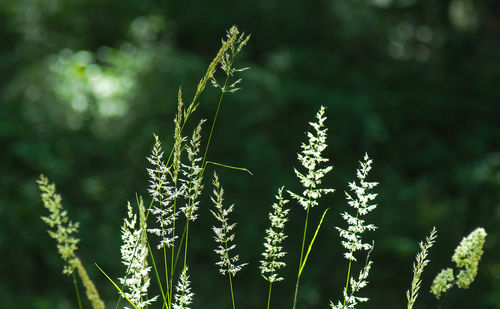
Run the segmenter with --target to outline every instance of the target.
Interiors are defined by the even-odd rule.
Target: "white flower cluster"
[[[186,188],[185,193],[186,204],[179,209],[185,214],[187,221],[192,221],[196,220],[197,216],[196,212],[199,204],[198,198],[201,194],[203,187],[201,174],[203,170],[201,164],[202,158],[198,156],[200,148],[201,128],[205,120],[201,120],[194,131],[188,145],[186,145],[186,149],[189,165],[183,164],[182,174],[187,178],[182,180],[184,183]]]
[[[174,211],[173,201],[184,194],[184,185],[177,189],[175,185],[171,185],[168,179],[171,174],[170,168],[167,167],[163,160],[162,146],[157,135],[154,135],[155,141],[151,156],[147,157],[148,161],[153,165],[153,168],[148,168],[147,170],[150,177],[150,185],[149,192],[156,203],[155,203],[151,209],[151,213],[155,216],[160,227],[148,229],[148,232],[161,237],[161,239],[157,247],[159,249],[165,246],[168,247],[172,246],[177,236],[173,235],[173,230],[172,226],[178,215],[178,211]]]
[[[360,303],[367,302],[369,299],[366,297],[359,297],[354,295],[368,284],[367,278],[373,262],[369,258],[369,252],[368,254],[365,266],[360,272],[357,279],[350,278],[350,293],[348,294],[347,288],[344,288],[343,294],[344,298],[344,303],[339,302],[335,305],[332,301],[330,304],[331,309],[354,309]]]
[[[341,243],[348,251],[343,255],[347,260],[356,261],[353,253],[360,250],[372,250],[372,245],[368,243],[362,243],[361,234],[368,230],[369,231],[374,231],[377,227],[372,224],[365,224],[365,221],[359,218],[374,210],[376,208],[376,204],[369,204],[375,199],[378,194],[370,193],[368,192],[379,183],[366,181],[367,174],[371,169],[372,160],[365,153],[364,162],[360,162],[361,168],[357,170],[357,177],[359,181],[359,185],[354,181],[349,184],[350,189],[356,194],[355,198],[346,192],[346,196],[349,206],[353,207],[356,211],[356,215],[354,216],[346,212],[341,215],[347,221],[348,225],[347,230],[337,227],[336,228],[339,232],[341,237],[345,239]]]
[[[298,155],[298,160],[307,171],[304,175],[295,168],[294,171],[305,189],[301,195],[288,191],[291,196],[298,201],[301,206],[306,210],[315,206],[318,204],[317,200],[324,194],[334,192],[334,189],[328,188],[319,188],[322,179],[326,174],[332,170],[333,166],[327,166],[323,168],[318,167],[324,163],[326,163],[330,160],[321,156],[322,152],[326,149],[327,145],[326,141],[327,135],[327,128],[324,127],[324,123],[326,119],[325,112],[325,107],[322,105],[316,116],[316,122],[310,122],[310,125],[314,128],[314,133],[307,132],[308,144],[301,143],[302,150]]]
[[[122,234],[121,236],[123,243],[121,247],[122,263],[127,267],[125,277],[118,279],[123,286],[123,291],[128,290],[121,295],[127,298],[138,308],[143,308],[149,305],[156,300],[157,296],[147,300],[147,292],[150,284],[149,275],[150,268],[147,261],[148,250],[145,237],[145,220],[142,224],[137,224],[137,215],[133,213],[130,203],[127,204],[128,213],[128,218],[124,218],[124,223],[121,229]],[[144,207],[141,200],[140,209],[144,215]]]
[[[181,273],[179,280],[176,286],[176,293],[174,297],[175,302],[171,305],[173,309],[189,309],[189,306],[192,302],[194,294],[191,290],[189,278],[187,274],[189,268],[186,266]]]
[[[228,215],[233,211],[234,205],[233,203],[229,208],[224,208],[223,203],[223,189],[219,182],[218,177],[214,172],[214,178],[213,182],[214,188],[213,192],[214,196],[210,198],[215,205],[216,211],[210,210],[214,217],[221,223],[221,227],[217,227],[213,226],[212,229],[215,234],[214,238],[218,246],[214,251],[219,255],[220,259],[216,264],[219,268],[220,273],[224,275],[228,272],[230,276],[235,276],[247,263],[236,265],[239,259],[238,255],[231,257],[230,252],[237,246],[232,243],[236,235],[232,231],[237,223],[229,224]]]
[[[337,227],[336,228],[339,232],[341,237],[345,239],[341,243],[347,251],[343,256],[349,261],[348,282],[343,292],[344,300],[336,305],[331,301],[329,306],[333,309],[340,309],[355,308],[358,303],[369,301],[368,298],[355,296],[355,294],[368,284],[367,278],[371,268],[372,262],[369,258],[374,246],[373,243],[363,243],[361,236],[365,231],[376,230],[375,226],[371,224],[366,224],[364,220],[358,218],[365,215],[376,208],[376,204],[370,204],[378,194],[368,193],[379,183],[366,181],[368,173],[371,169],[372,161],[366,153],[361,163],[360,161],[360,167],[357,171],[358,184],[354,181],[349,184],[350,189],[356,194],[355,198],[346,192],[346,197],[349,206],[353,207],[357,211],[355,216],[345,212],[341,215],[347,222],[348,226],[347,230]],[[358,280],[350,276],[351,263],[356,260],[353,253],[360,250],[368,251],[365,265],[358,275]],[[350,293],[347,292],[350,284]]]
[[[269,213],[269,218],[272,226],[266,230],[265,242],[264,244],[265,250],[262,254],[265,260],[261,260],[260,271],[261,269],[261,275],[268,281],[272,283],[283,280],[283,278],[278,276],[277,270],[286,266],[284,262],[280,261],[286,254],[281,245],[282,241],[287,237],[284,232],[285,224],[288,220],[289,209],[283,209],[288,200],[284,199],[282,195],[284,187],[280,187],[276,196],[277,202],[272,205],[273,211]]]

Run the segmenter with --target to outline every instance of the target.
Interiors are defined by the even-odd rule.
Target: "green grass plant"
[[[174,120],[173,147],[166,154],[162,147],[161,138],[155,134],[151,153],[147,158],[150,165],[148,169],[150,203],[146,205],[141,197],[136,198],[136,208],[127,202],[127,217],[123,220],[121,254],[125,272],[121,278],[111,278],[101,267],[97,266],[117,290],[118,299],[112,306],[118,309],[122,301],[136,309],[146,308],[189,309],[195,296],[190,282],[197,279],[197,273],[190,274],[189,246],[191,235],[190,226],[196,222],[205,183],[204,175],[209,164],[218,169],[232,169],[251,173],[248,169],[219,162],[209,154],[217,122],[222,112],[223,98],[238,91],[241,80],[237,75],[246,70],[235,66],[237,56],[251,38],[233,26],[228,32],[220,48],[197,87],[193,98],[188,106],[184,105],[182,90],[178,91],[178,109]],[[295,281],[295,289],[290,292],[290,306],[294,309],[300,306],[300,278],[306,274],[307,261],[316,244],[317,236],[326,222],[329,209],[321,204],[321,197],[336,191],[322,183],[323,177],[334,169],[323,153],[327,146],[326,109],[323,105],[317,113],[298,155],[301,168],[293,169],[302,187],[302,192],[293,192],[280,187],[269,213],[270,227],[262,232],[264,240],[260,272],[268,285],[267,303],[261,305],[271,309],[273,285],[283,280],[283,272],[287,265],[284,261],[286,253],[284,241],[287,237],[286,226],[290,210],[287,206],[292,201],[305,210],[302,236],[296,243],[300,246]],[[356,174],[356,180],[348,184],[349,191],[344,194],[352,212],[344,211],[340,214],[346,222],[346,227],[336,227],[345,250],[344,257],[347,261],[346,281],[339,301],[328,304],[333,309],[359,308],[370,299],[358,295],[360,290],[367,287],[369,274],[373,264],[370,255],[375,247],[373,241],[365,240],[365,233],[376,229],[375,225],[367,222],[365,217],[378,207],[374,202],[377,195],[373,191],[379,183],[367,180],[374,161],[365,153]],[[44,175],[38,181],[43,203],[50,214],[41,218],[49,227],[49,235],[56,240],[58,251],[64,262],[63,273],[74,276],[79,308],[82,308],[76,277],[77,273],[85,288],[87,297],[94,308],[106,308],[76,252],[79,239],[75,236],[80,224],[71,222],[67,211],[63,208],[60,195]],[[229,292],[233,309],[238,306],[234,283],[235,276],[246,265],[235,252],[237,240],[235,234],[236,223],[230,221],[229,215],[236,210],[235,204],[224,205],[224,191],[219,177],[214,172],[212,182],[213,188],[211,212],[214,218],[214,250],[219,259],[216,263],[220,273],[228,278]],[[455,277],[452,269],[448,268],[439,273],[434,281],[431,291],[438,298],[455,284],[460,288],[468,288],[476,276],[486,236],[484,229],[478,228],[462,241],[452,258],[459,271]],[[193,131],[186,135],[185,126],[196,114],[200,97],[209,82],[220,91],[205,145],[202,145],[203,126],[207,120],[199,118]],[[410,289],[406,293],[409,309],[413,308],[421,287],[423,270],[430,263],[429,250],[434,244],[437,232],[435,228],[421,245],[413,267],[413,278]],[[322,218],[314,225],[310,222],[310,213],[318,208]],[[149,288],[154,283],[160,290],[160,295],[150,295]],[[221,81],[216,79],[216,70],[221,70],[225,76]],[[356,267],[360,271],[355,275]]]

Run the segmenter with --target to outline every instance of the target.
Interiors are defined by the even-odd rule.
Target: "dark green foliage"
[[[41,173],[51,176],[74,220],[80,222],[79,256],[89,264],[96,262],[115,277],[121,274],[119,250],[121,218],[126,215],[126,201],[146,192],[146,155],[151,151],[153,131],[167,137],[173,130],[177,90],[182,85],[185,98],[191,98],[225,30],[234,23],[253,37],[240,59],[253,69],[245,72],[241,91],[225,98],[209,154],[219,162],[248,168],[255,176],[228,170],[217,171],[225,180],[226,194],[239,205],[234,220],[239,223],[240,254],[250,265],[241,273],[235,290],[251,309],[264,305],[267,292],[259,277],[258,263],[268,208],[279,185],[296,192],[293,169],[306,124],[321,104],[328,108],[329,154],[335,169],[324,181],[339,191],[323,201],[335,213],[345,205],[342,194],[361,155],[367,150],[376,162],[373,178],[380,181],[377,211],[371,220],[381,228],[373,233],[378,248],[373,253],[374,265],[369,289],[370,308],[403,308],[414,256],[418,241],[435,225],[441,234],[423,278],[422,289],[427,291],[433,277],[449,260],[449,254],[462,236],[480,224],[489,232],[481,269],[474,285],[465,293],[447,296],[447,307],[496,308],[500,305],[500,251],[498,225],[500,218],[500,93],[497,86],[500,79],[500,7],[495,1],[360,0],[320,1],[118,1],[4,0],[0,2],[0,215],[2,259],[0,266],[0,300],[5,308],[57,308],[76,307],[72,283],[60,273],[61,262],[39,218],[43,210],[34,179]],[[332,245],[311,253],[308,273],[303,275],[299,307],[323,307],[343,285],[344,273],[332,266],[345,264],[335,227],[341,218],[327,217],[316,243]],[[192,237],[191,278],[196,295],[193,308],[228,306],[226,294],[214,295],[210,287],[220,283],[215,269],[203,271],[215,261],[206,256],[212,242]],[[217,91],[209,88],[200,100],[198,116],[211,119],[216,105]],[[114,290],[97,269],[87,268],[105,300],[114,300]],[[201,203],[200,221],[192,227],[192,236],[209,234],[208,199]],[[460,21],[449,9],[460,2],[474,4],[474,22]],[[292,230],[284,244],[289,261],[296,261],[301,230]],[[274,297],[288,299],[293,292],[292,280],[287,280],[272,290]],[[422,293],[416,306],[430,307],[433,302],[431,295]],[[300,226],[302,212],[291,210],[290,226]],[[164,140],[164,148],[170,150],[172,140]],[[387,8],[369,4],[387,2]],[[296,274],[287,272],[285,279],[293,279]]]

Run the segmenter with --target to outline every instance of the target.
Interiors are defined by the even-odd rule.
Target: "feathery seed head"
[[[224,275],[228,272],[230,276],[234,276],[248,263],[236,264],[239,259],[239,255],[230,256],[230,252],[237,246],[232,243],[236,235],[232,232],[236,225],[235,223],[229,224],[228,215],[234,210],[234,204],[227,208],[224,208],[223,203],[223,189],[220,184],[217,174],[215,172],[213,183],[214,187],[212,201],[215,205],[216,211],[209,210],[221,225],[220,227],[213,226],[212,229],[214,233],[214,238],[218,246],[214,251],[218,254],[220,259],[216,264],[219,268],[219,272]]]
[[[298,194],[288,191],[292,198],[296,199],[301,206],[306,210],[319,204],[317,201],[322,195],[334,192],[333,188],[319,188],[323,177],[333,169],[332,165],[320,168],[320,165],[327,163],[330,159],[322,157],[322,153],[326,148],[327,128],[324,127],[324,121],[326,120],[325,111],[325,107],[322,105],[316,116],[316,122],[309,122],[314,132],[307,132],[308,143],[301,145],[302,150],[298,155],[298,160],[307,171],[303,173],[296,169],[294,169],[296,175],[304,188],[303,194]]]
[[[127,203],[127,218],[124,219],[124,223],[121,229],[123,243],[121,247],[122,262],[126,267],[125,276],[118,279],[123,286],[124,292],[122,296],[126,296],[137,308],[143,308],[149,305],[156,300],[157,296],[147,300],[147,291],[150,285],[149,272],[151,268],[147,262],[148,249],[145,240],[145,236],[146,222],[141,220],[137,225],[137,215],[133,213],[130,203]],[[145,209],[143,205],[142,199],[139,199],[139,207],[140,217],[144,217]]]
[[[163,159],[163,153],[161,144],[157,135],[154,135],[155,139],[155,144],[151,156],[148,157],[148,161],[153,165],[153,168],[148,168],[148,173],[150,177],[150,185],[149,192],[155,202],[150,211],[154,215],[159,226],[155,228],[148,229],[149,232],[158,236],[161,238],[157,248],[159,249],[165,246],[171,247],[177,237],[173,233],[172,226],[178,215],[178,211],[174,211],[173,201],[184,194],[184,186],[178,188],[169,181],[169,176],[173,175],[170,171],[171,167],[167,167]]]
[[[63,260],[67,263],[63,269],[63,273],[68,275],[72,274],[77,262],[77,258],[75,253],[79,239],[75,238],[73,235],[78,232],[79,224],[78,222],[74,223],[70,221],[66,210],[64,210],[61,201],[61,196],[56,193],[56,189],[54,184],[49,183],[49,179],[42,175],[40,177],[37,181],[41,193],[43,205],[50,212],[49,216],[42,216],[41,219],[50,226],[49,227],[48,234],[57,241],[57,249]]]
[[[178,109],[176,118],[174,120],[175,127],[174,134],[174,148],[172,164],[172,170],[170,171],[170,175],[173,183],[176,185],[181,165],[181,157],[183,148],[183,144],[185,139],[181,134],[183,123],[183,110],[182,91],[179,87],[178,96]]]
[[[355,181],[349,183],[350,190],[355,194],[355,197],[346,192],[346,196],[349,206],[353,207],[356,211],[356,216],[352,215],[346,212],[341,215],[346,221],[348,225],[348,229],[336,228],[339,232],[341,237],[345,239],[342,242],[343,246],[348,250],[344,255],[347,260],[357,261],[353,254],[353,253],[360,250],[372,250],[372,244],[362,242],[361,235],[366,231],[372,231],[377,228],[372,224],[367,224],[360,217],[365,215],[377,208],[375,204],[369,204],[375,199],[377,195],[369,192],[379,183],[366,181],[366,177],[371,169],[372,160],[365,154],[363,162],[359,162],[361,167],[356,172],[359,183],[358,185]]]
[[[344,257],[349,261],[349,269],[353,261],[357,261],[354,253],[361,250],[368,251],[364,268],[360,272],[357,280],[348,273],[348,283],[344,289],[344,300],[336,305],[332,302],[330,304],[331,309],[340,309],[355,308],[358,303],[365,302],[369,299],[365,297],[354,296],[357,292],[368,284],[367,278],[373,262],[369,259],[370,254],[374,247],[373,243],[364,243],[361,236],[366,231],[371,231],[377,228],[372,224],[366,224],[364,220],[360,218],[376,208],[376,205],[370,203],[374,200],[377,195],[369,192],[378,184],[375,182],[367,182],[366,180],[368,173],[371,169],[372,160],[365,154],[362,162],[360,162],[360,167],[356,172],[359,184],[354,181],[348,184],[355,197],[346,192],[346,196],[349,206],[353,207],[356,212],[355,216],[345,212],[342,215],[348,226],[347,229],[336,227],[343,239],[342,244],[347,251],[344,253]],[[350,291],[348,294],[348,287],[350,283]]]
[[[265,242],[264,244],[265,250],[261,255],[265,258],[260,261],[261,265],[260,267],[262,276],[269,282],[275,282],[283,280],[283,278],[278,276],[277,270],[287,265],[280,260],[286,255],[286,253],[281,245],[282,241],[288,236],[284,232],[285,224],[288,220],[289,209],[284,209],[284,205],[289,201],[284,199],[282,195],[284,187],[280,187],[276,198],[277,202],[272,205],[273,211],[269,213],[269,219],[271,223],[271,227],[266,230]]]
[[[366,297],[360,297],[355,295],[363,288],[367,286],[368,282],[367,279],[372,266],[372,262],[370,258],[371,249],[367,254],[365,266],[361,269],[357,279],[351,277],[349,281],[350,285],[349,292],[346,285],[343,292],[344,302],[340,302],[340,301],[335,304],[330,301],[330,309],[352,309],[356,308],[359,303],[367,302],[370,299]],[[373,243],[371,246],[373,247]]]
[[[437,236],[436,234],[437,232],[434,226],[432,230],[428,237],[426,237],[425,243],[421,242],[419,243],[420,251],[416,257],[416,261],[413,265],[413,278],[411,286],[411,293],[409,289],[406,293],[408,303],[408,309],[412,309],[417,298],[421,283],[421,276],[425,267],[431,261],[427,259],[428,251],[433,245]]]
[[[213,74],[212,73],[211,79],[212,85],[217,88],[221,89],[222,92],[228,92],[233,93],[239,90],[241,88],[235,87],[241,82],[241,78],[232,83],[228,85],[227,82],[236,72],[241,72],[250,69],[246,67],[244,68],[234,68],[233,65],[235,57],[247,43],[251,36],[245,36],[244,32],[240,34],[238,28],[233,25],[227,33],[225,41],[222,41],[223,46],[227,46],[224,53],[221,57],[219,62],[221,69],[225,72],[227,77],[226,81],[222,86],[218,83]]]
[[[187,274],[189,268],[186,266],[181,273],[179,280],[176,286],[176,293],[174,297],[175,302],[171,305],[173,309],[189,309],[189,306],[192,302],[194,294],[191,289],[189,278]]]
[[[189,165],[183,164],[182,172],[186,179],[182,179],[186,188],[184,195],[187,204],[179,209],[185,214],[187,220],[196,220],[197,216],[196,212],[199,204],[198,198],[201,194],[203,188],[201,172],[203,171],[201,164],[202,159],[199,155],[200,150],[201,128],[205,121],[204,119],[199,122],[197,127],[194,131],[190,140],[189,145],[186,146],[186,150],[188,157]]]

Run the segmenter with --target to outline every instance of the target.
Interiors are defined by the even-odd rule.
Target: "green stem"
[[[187,263],[187,255],[188,247],[189,229],[189,220],[186,221],[186,226],[185,230],[186,234],[185,238],[184,257],[184,263],[183,268],[185,268]]]
[[[203,175],[205,170],[206,164],[206,159],[208,151],[211,141],[216,121],[217,121],[218,116],[224,94],[226,91],[227,86],[229,81],[230,75],[231,74],[227,73],[223,87],[221,89],[221,94],[219,98],[218,104],[215,115],[213,119],[211,128],[208,141],[205,150],[202,162],[202,166],[203,168],[201,173],[200,174],[200,179]],[[229,68],[232,68],[233,63],[234,59],[234,53],[229,64]]]
[[[163,253],[165,272],[166,286],[167,302],[168,300],[167,307],[168,308],[172,307],[171,306],[171,296],[170,292],[171,288],[171,283],[168,276],[168,271],[167,254],[167,250],[165,246],[163,246]]]
[[[180,255],[182,252],[182,250],[178,250],[176,254],[174,266],[174,273],[176,269],[176,266],[178,263]],[[184,242],[186,231],[186,227],[185,225],[179,246],[180,247],[182,247]]]
[[[301,270],[303,259],[304,250],[305,244],[305,240],[307,232],[308,219],[309,213],[310,208],[307,208],[303,234],[302,245],[301,250],[299,267],[297,277],[294,295],[293,309],[297,308],[296,307],[297,300],[298,294],[299,284],[301,273],[300,268]]]
[[[345,290],[345,295],[347,295],[350,278],[350,276],[352,260],[349,260],[349,262],[347,276]],[[343,304],[345,307],[346,301],[346,296],[344,296],[344,300]],[[352,254],[352,251],[351,252]]]
[[[79,290],[78,286],[75,272],[72,273],[73,279],[73,280],[75,288],[76,295],[78,303],[78,305],[79,309],[82,309],[81,299],[80,297]]]
[[[232,301],[232,305],[233,309],[235,309],[235,306],[234,295],[232,281],[231,274],[232,273],[228,272],[229,281],[231,294]]]
[[[272,286],[272,282],[270,282],[269,285],[268,300],[267,305],[267,309],[271,308],[270,307],[271,295]]]
[[[217,108],[213,119],[211,128],[207,144],[205,148],[204,154],[202,162],[202,166],[204,167],[201,173],[200,172],[200,177],[202,177],[204,173],[206,165],[207,164],[205,164],[208,151],[210,145],[214,130],[215,126],[215,124],[217,120],[221,105],[222,100],[224,96],[225,91],[222,91],[220,96],[219,99]],[[224,89],[223,87],[224,90],[229,80],[229,76],[227,76],[224,85]]]
[[[347,276],[345,290],[345,295],[347,295],[349,285],[351,269],[352,261],[350,258],[349,262]],[[347,300],[347,296],[344,296],[344,298],[343,305],[345,306]],[[359,215],[359,211],[357,211],[356,215],[356,219],[358,219]],[[353,250],[350,250],[350,254],[352,257]]]
[[[149,241],[145,242],[147,243],[148,248],[152,262],[153,268],[159,285],[160,291],[161,292],[164,304],[164,305],[169,303],[168,302],[167,298],[169,297],[168,294],[168,280],[167,283],[167,296],[165,296],[164,290],[162,286],[161,282],[157,268],[154,258],[154,256],[150,246]]]

